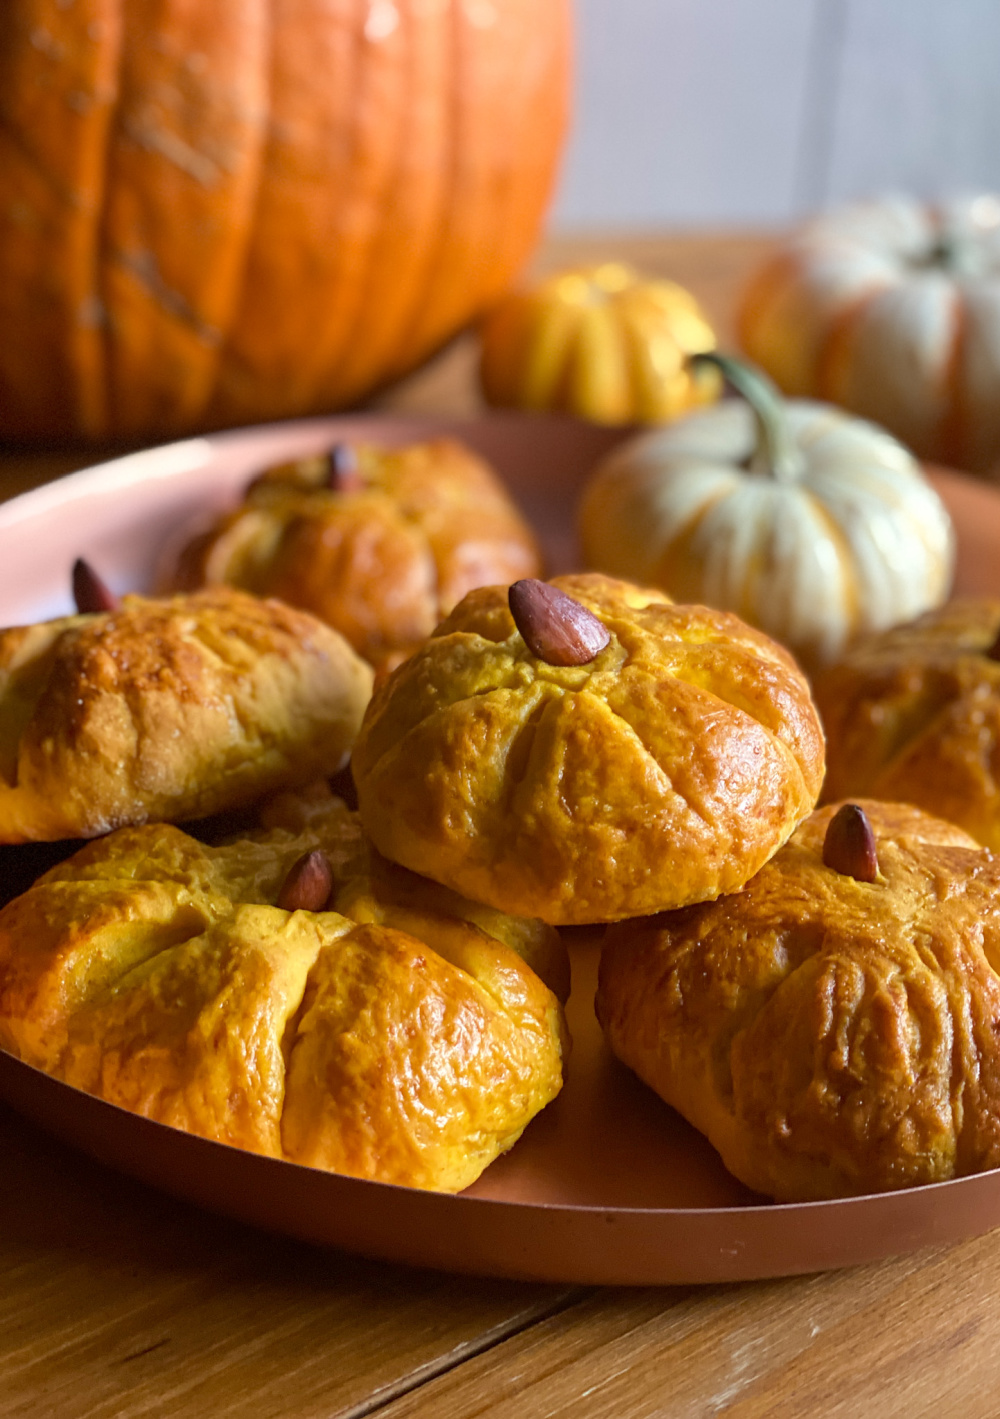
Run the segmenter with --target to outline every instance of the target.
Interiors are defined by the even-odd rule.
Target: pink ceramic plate
[[[568,1282],[677,1283],[741,1280],[842,1266],[973,1235],[1000,1224],[1000,1171],[906,1192],[826,1203],[775,1206],[749,1193],[727,1174],[709,1145],[606,1053],[592,1010],[598,948],[594,932],[571,936],[574,978],[569,1016],[575,1045],[563,1094],[530,1127],[518,1145],[458,1198],[364,1182],[241,1152],[145,1120],[73,1090],[0,1052],[0,1097],[59,1137],[121,1170],[212,1209],[300,1238],[405,1262],[471,1272]],[[620,435],[564,420],[495,416],[467,423],[344,417],[268,427],[179,443],[118,459],[0,505],[0,624],[28,621],[69,610],[69,567],[84,553],[116,590],[146,586],[162,544],[192,517],[233,498],[249,476],[271,462],[327,446],[338,437],[401,442],[432,433],[455,432],[494,461],[543,536],[553,571],[573,564],[572,511],[582,477]],[[1000,492],[956,475],[934,474],[955,518],[960,543],[959,591],[1000,593]]]

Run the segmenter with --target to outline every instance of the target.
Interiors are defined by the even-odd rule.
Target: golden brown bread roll
[[[384,855],[476,899],[559,925],[611,920],[674,907],[737,889],[775,851],[815,803],[823,770],[823,741],[806,682],[787,652],[728,613],[673,605],[662,595],[596,574],[581,574],[549,583],[576,601],[607,643],[586,663],[556,665],[531,650],[514,623],[505,586],[472,591],[420,650],[376,690],[351,758],[362,821]]]
[[[275,815],[300,829],[272,828],[219,847],[207,847],[169,824],[122,829],[86,847],[0,911],[0,1045],[36,1068],[146,1117],[232,1145],[364,1178],[453,1191],[467,1186],[559,1091],[567,1039],[560,1002],[518,953],[522,945],[566,982],[565,950],[551,929],[494,915],[486,924],[478,908],[377,860],[343,803],[319,795],[301,815],[286,801]],[[332,867],[333,892],[322,910],[285,910],[275,905],[296,861],[320,848]]]
[[[957,600],[910,623],[863,640],[816,682],[816,700],[827,733],[827,775],[823,790],[824,801],[859,795],[911,803],[962,826],[985,846],[1000,850],[1000,661],[993,652],[1000,630],[1000,600]]]
[[[420,936],[426,918],[432,918],[438,931],[443,917],[471,924],[515,951],[564,1004],[570,994],[570,964],[567,949],[557,931],[536,918],[518,916],[467,898],[382,857],[361,828],[360,818],[333,795],[325,782],[317,782],[300,791],[277,794],[257,807],[256,815],[265,830],[283,829],[323,849],[332,864],[337,885],[336,910],[356,921],[388,925]]]
[[[824,840],[836,806],[817,810],[742,891],[709,904],[609,928],[602,956],[596,1010],[613,1052],[710,1139],[730,1171],[753,1189],[785,1201],[820,1199],[936,1182],[1000,1165],[1000,862],[956,827],[908,806],[861,801],[873,832],[878,870],[874,882],[854,879],[864,859],[849,833],[824,864]]]
[[[443,438],[394,450],[339,445],[331,452],[276,467],[250,483],[243,504],[190,541],[166,576],[174,590],[228,583],[308,609],[341,632],[363,657],[378,668],[396,664],[429,635],[440,619],[473,587],[537,574],[540,563],[536,539],[487,463],[455,440]]]
[[[239,805],[275,788],[296,786],[336,769],[350,748],[371,690],[372,671],[338,634],[309,614],[225,588],[160,601],[129,595],[117,611],[72,616],[0,632],[0,843],[91,837],[128,823],[196,818]]]

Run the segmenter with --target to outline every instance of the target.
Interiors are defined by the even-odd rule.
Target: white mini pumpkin
[[[1000,196],[988,194],[932,206],[901,196],[852,204],[818,217],[783,241],[752,279],[741,302],[740,329],[744,350],[790,395],[828,399],[889,429],[920,457],[980,471],[996,470],[1000,459]]]
[[[729,358],[706,354],[695,358],[715,362],[744,399],[732,399],[625,443],[600,464],[586,486],[579,511],[579,528],[585,562],[603,572],[659,587],[681,601],[702,603],[733,611],[784,643],[811,669],[837,655],[855,636],[905,621],[942,602],[949,595],[954,563],[954,536],[948,512],[909,451],[884,431],[827,405],[805,400],[783,401],[765,376]]]

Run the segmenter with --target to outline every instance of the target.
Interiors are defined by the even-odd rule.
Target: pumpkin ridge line
[[[858,326],[868,307],[874,299],[897,286],[900,282],[887,278],[874,280],[853,294],[834,315],[820,335],[816,364],[816,397],[844,408],[848,407],[838,395],[838,389],[843,380],[843,364],[851,353]]]
[[[105,82],[105,105],[100,146],[100,160],[94,163],[94,198],[89,207],[87,236],[89,259],[86,287],[77,320],[88,322],[93,328],[86,361],[82,368],[76,395],[79,425],[91,439],[106,430],[110,400],[109,375],[111,364],[111,332],[109,326],[104,257],[107,240],[107,197],[111,167],[110,158],[120,100],[126,24],[124,14],[120,11],[113,23],[102,23],[102,47],[110,43],[114,47]]]
[[[446,175],[442,185],[441,219],[435,226],[435,239],[424,259],[422,287],[424,294],[433,291],[440,278],[440,273],[455,219],[454,202],[458,170],[458,116],[460,109],[455,78],[459,65],[459,55],[457,6],[452,6],[449,17],[447,70],[450,81],[448,88],[448,105],[449,119],[445,132],[445,146],[442,163]],[[421,351],[439,348],[453,337],[453,332],[435,338],[429,348],[427,338],[418,339],[426,319],[427,303],[419,300],[414,302],[408,320],[402,328],[397,344],[400,349],[409,350],[416,344]],[[396,377],[396,365],[390,369],[389,379]]]
[[[964,373],[965,352],[969,336],[970,319],[968,299],[953,295],[951,312],[952,326],[948,354],[943,367],[944,373],[945,407],[938,428],[938,447],[945,462],[956,467],[969,466],[969,451],[962,446],[970,439],[966,431],[976,422],[968,413],[968,393]]]
[[[654,585],[665,586],[670,582],[666,568],[679,557],[682,563],[704,524],[714,511],[732,495],[732,488],[723,488],[709,495],[684,523],[674,529],[673,534],[661,544],[652,577]]]
[[[344,362],[354,359],[359,333],[363,334],[368,317],[369,302],[374,284],[376,303],[379,295],[378,286],[383,274],[381,268],[384,249],[393,245],[392,223],[383,223],[375,215],[370,223],[371,239],[363,243],[363,265],[355,272],[352,284],[358,293],[353,314],[348,325],[342,328],[339,339],[340,351],[333,363],[339,366],[342,380]],[[392,146],[392,156],[382,171],[373,212],[380,211],[384,202],[391,206],[392,193],[405,167],[404,155],[406,147],[405,118],[413,78],[414,48],[409,11],[399,10],[398,42],[404,46],[404,57],[399,66],[399,74],[404,85],[404,92],[397,98],[396,139]],[[321,389],[325,379],[325,372],[316,371],[312,384],[311,399],[315,404],[317,390]],[[370,76],[361,64],[356,67],[371,87]],[[362,36],[358,48],[370,42]],[[347,387],[351,389],[351,380],[347,379]]]
[[[503,282],[497,282],[494,276],[488,294],[491,301],[498,297],[524,259],[511,260],[511,237],[517,237],[519,226],[513,215],[526,195],[524,188],[514,180],[514,165],[494,149],[493,179],[489,185],[478,210],[478,220],[473,227],[473,246],[492,244],[504,275]],[[521,122],[521,114],[508,116],[509,131],[516,135]],[[503,131],[505,114],[500,113],[495,122],[496,131]]]
[[[391,171],[371,135],[370,126],[359,119],[374,92],[377,97],[384,77],[380,70],[374,75],[365,58],[374,43],[366,37],[364,26],[350,26],[350,86],[352,119],[347,136],[352,165],[343,204],[352,221],[340,230],[335,267],[340,274],[337,316],[330,338],[322,340],[318,360],[314,352],[308,371],[299,371],[300,389],[309,393],[299,399],[302,409],[326,407],[328,397],[323,392],[335,384],[338,390],[336,407],[373,392],[370,379],[362,390],[343,372],[350,369],[359,335],[363,337],[368,306],[366,295],[372,279],[373,255],[382,227],[381,211],[387,198],[391,200],[400,143],[394,145]],[[397,139],[405,136],[401,100],[399,114],[395,119]],[[375,184],[370,183],[367,173],[385,168]],[[343,306],[349,310],[347,322],[340,312]],[[232,363],[249,367],[236,356]],[[357,221],[359,211],[366,218],[362,224]],[[383,41],[374,42],[383,51]]]
[[[215,346],[220,344],[223,338],[223,332],[202,320],[180,293],[167,285],[160,276],[155,257],[152,252],[127,253],[119,249],[108,250],[106,259],[117,264],[134,276],[142,287],[160,308],[189,326],[205,343]]]
[[[812,489],[803,489],[810,501],[813,513],[827,530],[832,543],[836,549],[841,570],[850,566],[852,553],[849,533],[830,507]],[[858,589],[856,578],[842,575],[845,611],[849,624],[856,624],[860,613]]]
[[[103,153],[99,168],[99,195],[95,210],[93,240],[91,244],[93,263],[91,300],[98,314],[98,365],[94,384],[96,409],[95,419],[105,432],[110,422],[113,399],[111,385],[114,350],[113,332],[111,327],[108,274],[111,266],[112,249],[108,216],[108,197],[113,169],[112,159],[118,130],[127,37],[127,17],[122,9],[119,21],[113,79],[114,100],[110,107],[104,132]]]
[[[210,157],[165,128],[158,128],[154,123],[132,116],[123,123],[121,131],[145,152],[154,154],[164,159],[204,187],[210,189],[216,185],[220,171],[226,171],[226,165]]]
[[[0,131],[6,132],[21,155],[28,163],[35,175],[42,179],[51,193],[55,194],[66,206],[75,211],[86,210],[71,187],[59,180],[57,176],[34,149],[28,140],[28,136],[20,125],[15,124],[9,117],[0,112]]]
[[[414,73],[417,69],[417,43],[413,28],[413,10],[399,6],[399,42],[403,47],[403,59],[400,63],[399,72],[402,90],[397,102],[399,109],[396,120],[397,135],[390,161],[382,175],[382,196],[391,202],[391,194],[407,170],[406,116],[414,93]],[[365,331],[370,296],[379,301],[379,289],[385,252],[393,249],[393,224],[387,223],[374,232],[373,240],[365,244],[365,264],[357,277],[360,293],[352,320],[343,337],[346,349],[355,352],[358,333]],[[424,282],[416,281],[414,285],[418,300]],[[437,579],[437,565],[431,555],[436,583]],[[367,375],[364,383],[371,383]],[[413,227],[410,232],[413,241]]]
[[[238,235],[239,254],[233,265],[230,307],[225,328],[216,340],[217,350],[211,377],[206,383],[201,406],[202,416],[211,419],[218,400],[221,372],[224,366],[246,372],[252,378],[255,372],[254,361],[240,358],[233,343],[233,335],[240,325],[243,314],[249,300],[249,263],[260,212],[264,180],[275,121],[274,108],[275,27],[274,0],[266,0],[263,10],[266,39],[260,57],[261,71],[266,78],[263,121],[259,126],[255,143],[252,190],[247,194],[244,225]]]

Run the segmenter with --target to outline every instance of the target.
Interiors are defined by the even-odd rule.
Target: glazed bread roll
[[[163,600],[128,595],[118,610],[78,615],[0,632],[0,843],[92,837],[126,824],[192,819],[238,806],[277,788],[295,786],[336,770],[349,751],[371,691],[372,672],[341,636],[309,614],[225,588]]]
[[[363,657],[377,667],[393,666],[429,635],[440,619],[473,587],[537,574],[540,563],[536,540],[495,474],[484,461],[455,440],[442,438],[397,449],[339,444],[332,451],[273,468],[251,483],[242,504],[190,540],[167,570],[165,585],[182,591],[224,582],[307,609],[341,632]]]
[[[560,1001],[518,953],[522,945],[566,984],[565,949],[548,927],[494,916],[484,924],[481,910],[378,860],[343,804],[320,795],[299,818],[300,829],[272,828],[217,847],[207,847],[169,824],[122,829],[84,848],[0,912],[0,1046],[67,1083],[151,1119],[238,1147],[363,1178],[449,1191],[468,1186],[560,1089],[567,1039]],[[293,822],[297,812],[286,803],[276,816]],[[304,870],[324,864],[319,883]]]
[[[265,830],[282,829],[323,849],[332,864],[336,886],[336,910],[356,921],[388,925],[420,935],[425,919],[433,919],[439,932],[444,918],[469,924],[514,950],[565,1005],[570,993],[570,964],[567,949],[557,931],[537,918],[520,917],[467,898],[384,858],[361,828],[359,815],[349,811],[322,780],[302,790],[277,794],[257,806],[256,816]]]
[[[475,899],[559,925],[599,922],[659,911],[737,890],[776,850],[815,803],[823,773],[823,739],[806,682],[787,652],[728,613],[671,604],[662,594],[591,573],[527,585],[530,604],[518,630],[505,586],[472,591],[423,647],[375,691],[351,760],[364,825],[382,854]]]
[[[816,699],[827,734],[827,776],[823,791],[825,801],[858,795],[909,802],[962,826],[983,845],[1000,851],[1000,610],[999,600],[957,600],[908,624],[863,640],[816,682]]]
[[[708,904],[610,928],[602,954],[596,1009],[612,1051],[709,1139],[730,1171],[750,1188],[782,1201],[814,1200],[933,1183],[1000,1165],[1000,862],[956,827],[905,805],[863,801],[858,806],[817,810],[741,891]]]

